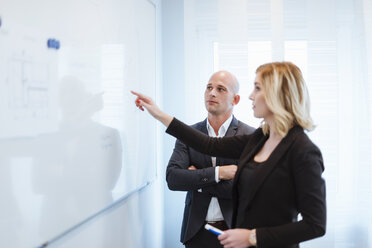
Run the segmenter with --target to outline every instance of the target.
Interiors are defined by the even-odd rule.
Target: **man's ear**
[[[240,99],[240,95],[236,95],[238,94],[234,95],[233,104],[233,105],[237,105],[239,103]]]

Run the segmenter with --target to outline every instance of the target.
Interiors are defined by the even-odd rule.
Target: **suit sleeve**
[[[203,193],[209,194],[210,196],[219,198],[220,199],[232,199],[232,192],[233,180],[227,180],[223,181],[220,181],[218,184],[210,186],[207,186],[203,188]]]
[[[326,195],[325,182],[321,175],[324,169],[322,157],[318,148],[314,146],[310,149],[306,149],[304,153],[298,149],[292,160],[292,167],[293,179],[295,184],[296,194],[296,204],[299,212],[302,216],[302,220],[284,225],[274,227],[258,228],[257,231],[257,241],[258,247],[269,247],[280,244],[290,244],[297,243],[325,235],[326,225]]]
[[[189,146],[202,153],[217,157],[222,157],[235,159],[239,159],[242,152],[248,140],[249,135],[239,135],[231,137],[215,138],[210,137],[203,133],[190,127],[185,124],[174,118],[168,127],[166,131],[169,134],[181,140],[185,144]]]
[[[166,178],[168,186],[170,190],[184,191],[195,190],[208,186],[212,185],[217,184],[215,180],[215,167],[210,167],[201,169],[193,170],[188,170],[188,168],[191,164],[189,154],[189,148],[179,140],[177,140],[171,157],[168,164],[166,172]]]

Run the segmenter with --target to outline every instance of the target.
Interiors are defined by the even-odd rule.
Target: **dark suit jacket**
[[[301,127],[297,126],[293,127],[274,150],[266,162],[265,167],[259,169],[251,181],[247,182],[248,186],[243,189],[237,187],[239,180],[245,180],[240,177],[242,169],[254,156],[262,147],[268,137],[263,135],[261,127],[252,134],[221,138],[212,138],[194,130],[174,119],[167,130],[168,133],[178,138],[188,145],[201,152],[215,156],[239,158],[239,167],[234,180],[233,193],[234,210],[232,227],[256,229],[257,235],[257,243],[259,247],[284,247],[288,248],[299,247],[297,243],[324,235],[326,227],[326,214],[325,183],[321,176],[324,169],[322,157],[320,151],[310,140]],[[238,192],[248,194],[244,219],[237,219],[238,197]],[[302,220],[298,221],[297,217],[300,212]]]
[[[181,242],[184,243],[191,239],[200,229],[205,221],[211,197],[217,197],[223,216],[229,227],[231,226],[232,214],[232,180],[215,182],[215,169],[212,165],[211,156],[205,155],[183,144],[183,143],[177,139],[174,150],[167,167],[166,178],[169,189],[180,191],[188,191],[185,202],[184,216],[182,225],[181,236]],[[225,137],[252,133],[255,129],[239,121],[234,116],[226,133]],[[237,164],[237,159],[216,158],[216,166]],[[208,135],[207,127],[207,118],[203,121],[195,124],[191,127]],[[187,170],[190,165],[197,167],[197,170]],[[202,192],[198,192],[198,189],[202,189]]]

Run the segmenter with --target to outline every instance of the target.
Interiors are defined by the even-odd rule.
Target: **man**
[[[186,198],[181,234],[181,241],[188,248],[197,248],[222,247],[219,242],[216,235],[204,229],[204,225],[208,223],[223,230],[230,228],[232,216],[232,180],[237,169],[237,161],[231,159],[211,157],[200,153],[185,145],[177,140],[167,168],[166,177],[169,189],[180,191],[188,191]],[[212,137],[218,137],[239,135],[252,133],[255,129],[239,121],[232,115],[234,106],[239,103],[240,97],[238,94],[239,86],[238,82],[235,76],[226,71],[218,71],[212,75],[207,85],[204,96],[205,100],[205,106],[208,112],[208,118],[201,122],[195,124],[193,127]]]

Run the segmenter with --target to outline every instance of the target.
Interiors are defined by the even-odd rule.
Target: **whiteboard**
[[[0,232],[7,235],[1,235],[0,247],[34,247],[50,239],[150,181],[156,176],[155,121],[135,109],[130,90],[139,90],[155,98],[156,86],[155,59],[155,4],[146,0],[79,0],[51,1],[0,0],[0,126],[0,196],[3,202],[0,206]]]

